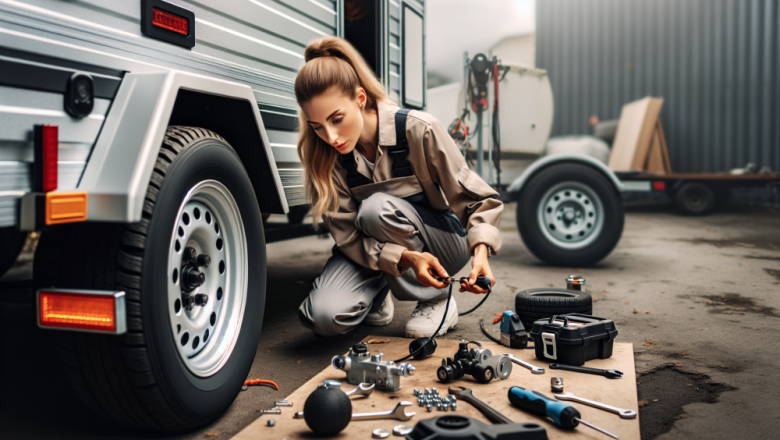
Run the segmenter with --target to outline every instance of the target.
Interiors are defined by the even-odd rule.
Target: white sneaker
[[[394,315],[394,305],[391,292],[388,292],[383,302],[377,310],[368,314],[362,323],[368,326],[385,326],[390,324]]]
[[[433,300],[425,302],[419,302],[412,315],[412,319],[408,321],[405,327],[405,337],[412,338],[431,337],[438,327],[442,320],[447,299]],[[447,310],[446,318],[438,335],[445,335],[450,328],[454,328],[458,322],[458,313],[455,298],[453,297]]]

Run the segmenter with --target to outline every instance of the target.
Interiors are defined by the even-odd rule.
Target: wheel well
[[[284,213],[283,207],[275,193],[269,197],[262,196],[268,193],[268,189],[276,187],[271,165],[265,153],[251,106],[250,102],[182,89],[178,93],[168,124],[198,127],[211,130],[223,137],[235,150],[249,175],[261,213]]]
[[[620,193],[613,180],[602,170],[592,164],[584,161],[572,160],[563,160],[559,161],[550,162],[533,171],[525,180],[525,181],[519,190],[510,194],[513,200],[518,200],[525,187],[525,182],[529,181],[539,174],[541,172],[549,168],[549,167],[564,164],[574,164],[586,166],[604,175],[618,194]]]

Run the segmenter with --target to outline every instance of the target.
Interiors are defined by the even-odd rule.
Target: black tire
[[[586,292],[557,288],[536,288],[518,292],[515,298],[515,310],[527,332],[536,320],[548,318],[554,315],[560,315],[570,313],[592,314],[592,297]]]
[[[3,243],[0,247],[0,277],[2,277],[15,263],[25,243],[28,233],[19,231],[16,227],[4,227],[0,229],[0,243]]]
[[[126,291],[128,332],[120,336],[54,331],[67,378],[78,396],[91,408],[106,417],[127,425],[165,432],[188,431],[211,423],[231,405],[248,373],[259,341],[265,302],[266,268],[265,244],[262,220],[255,195],[247,173],[234,150],[218,135],[203,129],[184,127],[169,127],[159,154],[146,195],[142,220],[138,223],[126,225],[88,223],[58,227],[43,236],[35,257],[34,272],[38,286]],[[189,189],[199,182],[210,179],[222,183],[234,198],[245,228],[248,272],[246,288],[247,293],[242,325],[234,346],[223,366],[210,376],[199,377],[189,371],[178,352],[171,328],[167,285],[168,259],[173,227],[178,217],[178,210]]]
[[[593,265],[609,255],[621,237],[624,224],[624,211],[620,195],[613,185],[603,173],[589,166],[575,163],[554,164],[540,171],[525,185],[517,204],[516,219],[518,230],[525,244],[535,256],[551,265],[570,267],[581,267]],[[602,212],[601,227],[595,226],[595,230],[579,231],[586,236],[580,243],[577,236],[566,236],[572,243],[557,242],[549,237],[555,235],[547,224],[540,224],[539,211],[545,201],[541,199],[551,190],[562,186],[561,191],[565,191],[567,185],[573,185],[571,193],[577,193],[579,189],[586,189],[596,195],[600,201]],[[582,219],[583,224],[592,224],[586,219]]]
[[[711,213],[715,207],[715,193],[708,185],[698,182],[689,182],[682,185],[676,192],[674,198],[676,207],[681,214],[688,215],[703,215]]]

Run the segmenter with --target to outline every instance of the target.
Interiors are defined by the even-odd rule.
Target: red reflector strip
[[[661,181],[655,181],[657,182],[653,182],[652,187],[654,191],[661,191],[665,190],[665,182]]]
[[[184,35],[189,35],[189,21],[185,18],[153,7],[153,18],[152,25],[177,33]]]
[[[115,297],[111,295],[90,295],[62,292],[49,292],[41,291],[39,302],[40,325],[46,327],[54,327],[93,330],[114,331],[116,327],[115,310]]]
[[[58,126],[51,124],[44,124],[42,127],[41,137],[42,141],[42,161],[41,165],[42,177],[42,192],[56,191],[58,183]]]

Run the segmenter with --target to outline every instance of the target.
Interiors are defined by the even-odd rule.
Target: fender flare
[[[516,179],[512,183],[507,189],[508,194],[513,200],[519,195],[527,181],[540,171],[550,166],[561,163],[580,163],[591,167],[603,173],[611,181],[617,192],[622,192],[628,190],[622,182],[617,177],[614,172],[607,167],[604,163],[590,156],[582,154],[565,153],[542,157],[534,162]]]
[[[129,73],[125,75],[93,149],[78,186],[79,190],[86,191],[88,195],[88,221],[131,222],[141,221],[144,199],[155,162],[180,90],[185,90],[249,103],[244,111],[251,111],[255,122],[257,133],[253,138],[261,144],[248,148],[260,149],[265,161],[265,181],[274,187],[263,187],[265,212],[287,213],[289,209],[264,125],[252,90],[249,86],[179,71],[170,71],[159,73]]]

